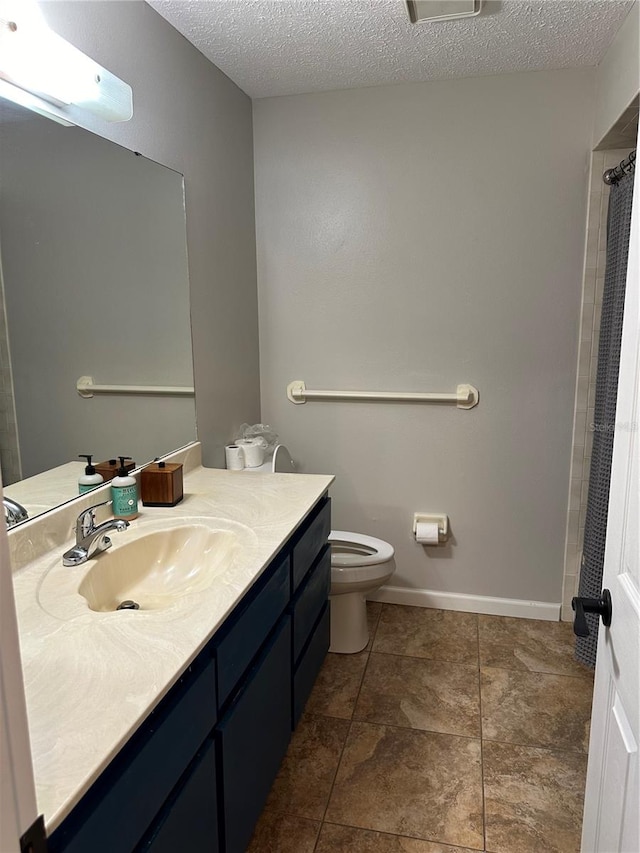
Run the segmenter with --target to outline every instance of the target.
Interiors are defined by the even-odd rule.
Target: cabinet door
[[[291,617],[286,615],[281,620],[247,678],[246,685],[217,728],[217,743],[221,760],[223,832],[225,853],[244,853],[288,745],[291,733]]]
[[[322,548],[326,545],[331,529],[331,498],[322,498],[315,514],[306,524],[306,529],[300,533],[298,539],[293,546],[292,555],[292,594],[296,591]]]
[[[176,790],[165,805],[151,830],[140,846],[136,849],[136,853],[178,853],[178,851],[202,851],[208,853],[219,853],[218,834],[215,753],[214,740],[209,739],[179,783]]]
[[[223,636],[216,641],[217,647],[218,704],[220,710],[230,697],[236,685],[281,615],[289,600],[290,583],[289,554],[273,569],[269,568],[265,574],[267,578],[259,584],[257,590],[252,590],[234,612],[230,620],[231,624],[225,627]]]
[[[326,601],[323,611],[312,633],[309,641],[295,669],[293,692],[293,727],[296,727],[302,715],[306,703],[328,651],[330,642],[330,603]]]
[[[213,728],[216,719],[215,698],[215,663],[205,654],[197,659],[158,707],[146,720],[49,840],[49,850],[53,853],[122,853],[133,850],[140,841]]]
[[[299,588],[291,605],[293,617],[293,661],[295,667],[300,657],[303,649],[310,637],[320,614],[327,602],[330,590],[331,576],[330,555],[330,547],[327,545],[311,571],[303,583]]]

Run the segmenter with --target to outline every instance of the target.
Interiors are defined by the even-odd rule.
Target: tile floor
[[[249,853],[461,853],[475,849],[495,853],[579,853],[592,687],[592,673],[573,660],[573,634],[568,624],[369,603],[371,643],[358,655],[328,655],[250,844]]]

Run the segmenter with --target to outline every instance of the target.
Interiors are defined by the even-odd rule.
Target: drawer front
[[[330,584],[330,548],[326,545],[318,561],[299,589],[292,604],[293,618],[293,661],[297,661],[329,596]]]
[[[223,820],[224,853],[244,853],[287,748],[291,734],[291,624],[288,614],[283,619],[252,669],[245,687],[218,726],[217,738],[222,764]]]
[[[214,740],[209,738],[205,745],[181,780],[177,789],[164,806],[161,813],[143,842],[136,850],[136,853],[177,853],[177,851],[207,851],[207,853],[219,853],[216,782],[216,758]]]
[[[138,732],[103,773],[67,819],[53,834],[49,841],[49,852],[64,851],[71,853],[110,853],[133,850],[149,827],[215,724],[215,662],[206,657],[202,664],[196,663],[199,672],[187,672],[161,705],[142,725]]]
[[[293,727],[296,727],[302,715],[305,706],[330,645],[330,603],[326,602],[321,616],[316,625],[310,640],[296,668],[294,676],[293,714]]]
[[[216,650],[218,682],[218,707],[222,707],[284,610],[289,600],[290,584],[289,556],[287,555],[276,568],[271,578],[255,592],[249,604],[244,607],[240,604],[240,612],[231,629],[219,643]]]
[[[292,591],[295,592],[320,551],[326,543],[331,530],[331,499],[325,498],[318,512],[293,548],[292,555]]]

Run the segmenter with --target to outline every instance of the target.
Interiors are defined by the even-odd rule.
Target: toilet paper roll
[[[225,447],[226,468],[229,470],[243,470],[245,466],[244,456],[244,452],[243,448],[236,445],[230,445]]]
[[[418,543],[426,545],[439,545],[438,523],[431,523],[419,522],[416,526],[415,538]]]
[[[263,464],[264,460],[265,450],[261,439],[245,439],[236,441],[237,446],[242,449],[244,456],[244,466],[248,468],[253,468],[258,467]]]

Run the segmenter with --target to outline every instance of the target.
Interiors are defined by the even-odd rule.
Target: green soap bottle
[[[95,488],[103,483],[104,479],[101,474],[97,473],[96,469],[92,464],[92,454],[80,454],[78,458],[83,458],[87,460],[87,463],[84,474],[79,477],[78,482],[78,489],[80,495]]]
[[[138,508],[138,495],[136,479],[128,474],[125,465],[125,461],[132,458],[120,456],[120,467],[116,476],[111,481],[112,510],[114,518],[128,520],[134,519],[139,515]]]

